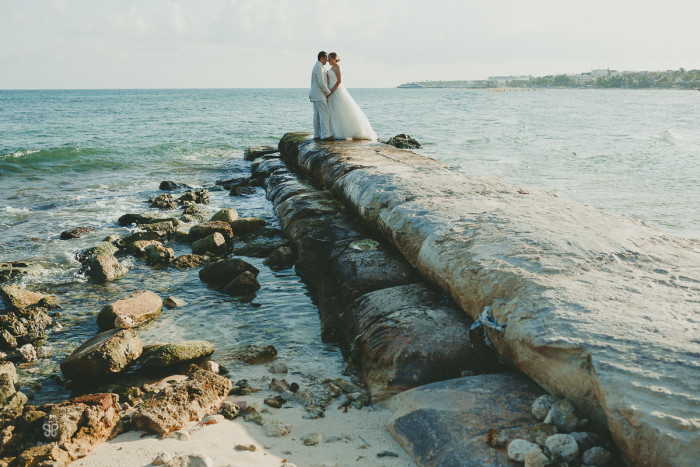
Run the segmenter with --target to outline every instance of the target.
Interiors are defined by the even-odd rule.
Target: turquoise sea
[[[292,269],[273,273],[256,259],[249,260],[260,269],[261,289],[252,303],[241,302],[205,288],[194,271],[165,270],[157,273],[137,260],[126,260],[132,269],[124,279],[104,286],[89,284],[79,273],[75,252],[95,244],[110,234],[128,232],[115,223],[122,213],[149,211],[145,200],[158,193],[160,180],[173,180],[200,188],[213,185],[215,181],[249,174],[249,164],[240,158],[247,145],[275,145],[285,131],[311,130],[312,108],[305,89],[219,89],[215,90],[128,90],[0,91],[0,261],[36,259],[47,268],[45,275],[23,279],[24,286],[59,295],[64,330],[47,338],[54,356],[22,369],[26,393],[40,401],[66,397],[67,391],[53,381],[58,362],[73,348],[96,332],[95,315],[103,305],[141,288],[184,298],[188,306],[170,311],[139,333],[145,343],[161,340],[206,339],[217,344],[216,360],[231,366],[225,351],[238,344],[273,342],[286,362],[311,377],[343,372],[343,358],[337,346],[321,343],[317,311],[303,284]],[[484,90],[434,89],[353,89],[349,90],[366,113],[380,137],[386,139],[398,133],[409,133],[425,145],[421,153],[459,166],[472,175],[497,176],[516,184],[537,186],[564,197],[645,221],[670,234],[700,238],[700,93],[691,91],[556,90],[491,92]],[[232,206],[243,216],[260,216],[279,226],[261,188],[254,197],[230,197],[226,191],[212,193],[211,211]],[[69,241],[58,240],[60,232],[79,225],[96,228],[86,237]],[[179,255],[188,252],[185,246],[172,245]]]

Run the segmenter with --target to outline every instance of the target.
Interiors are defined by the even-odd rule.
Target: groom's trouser
[[[313,101],[314,114],[313,118],[314,134],[314,138],[319,138],[324,139],[332,136],[330,132],[329,113],[327,101],[323,100],[324,101]]]

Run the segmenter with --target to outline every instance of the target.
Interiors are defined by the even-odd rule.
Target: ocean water
[[[198,188],[210,186],[216,181],[249,174],[249,164],[241,159],[244,148],[254,145],[275,145],[286,131],[311,130],[312,109],[304,89],[216,90],[0,91],[0,261],[35,260],[47,267],[44,275],[22,279],[25,286],[58,295],[63,306],[59,320],[66,328],[48,338],[54,356],[21,369],[25,392],[39,401],[59,399],[69,393],[52,380],[64,355],[96,332],[95,317],[102,306],[137,289],[148,288],[164,296],[174,294],[188,302],[184,308],[167,311],[139,333],[145,343],[183,339],[207,339],[217,344],[216,360],[244,372],[227,358],[227,350],[238,344],[273,343],[286,363],[301,375],[318,378],[343,372],[343,357],[336,345],[321,343],[317,311],[305,287],[293,269],[272,272],[256,259],[249,260],[260,269],[261,289],[253,302],[242,302],[210,290],[198,280],[197,271],[154,271],[139,260],[127,259],[131,270],[124,279],[105,285],[89,284],[79,273],[75,253],[114,233],[129,233],[115,223],[122,213],[152,211],[144,201],[156,194],[161,180],[175,180]],[[646,221],[671,234],[700,239],[700,93],[689,91],[565,90],[491,92],[484,90],[412,89],[350,89],[383,139],[406,132],[425,144],[421,153],[459,166],[472,175],[497,176],[516,184],[537,186],[567,198]],[[249,198],[229,197],[227,192],[213,192],[209,211],[234,206],[241,216],[263,216],[273,227],[280,226],[262,189]],[[77,226],[93,227],[95,232],[76,240],[59,241],[59,232]],[[189,252],[185,245],[171,244],[178,255]]]

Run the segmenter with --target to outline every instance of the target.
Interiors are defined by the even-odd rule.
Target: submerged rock
[[[185,305],[185,301],[176,297],[172,296],[168,296],[164,302],[164,305],[168,308],[172,309],[173,308],[177,308],[181,307]]]
[[[60,365],[61,370],[67,378],[77,380],[90,379],[120,372],[129,364],[141,355],[143,349],[141,341],[135,333],[128,329],[113,329],[101,333],[87,341],[72,352]]]
[[[197,340],[166,344],[159,344],[149,345],[144,348],[141,356],[138,360],[144,368],[162,368],[187,362],[190,362],[210,356],[215,350],[214,344],[206,341]]]
[[[270,253],[264,261],[263,263],[271,268],[275,269],[282,268],[287,268],[293,266],[296,256],[292,248],[286,246],[282,246],[277,248]]]
[[[81,237],[85,235],[90,232],[94,231],[94,228],[88,227],[78,227],[61,232],[60,237],[63,240],[67,240]]]
[[[22,261],[13,261],[9,262],[4,262],[0,263],[0,284],[14,278],[26,275],[37,275],[44,269],[42,266],[28,262]]]
[[[137,407],[132,419],[133,429],[157,433],[161,435],[181,428],[190,421],[200,420],[209,413],[217,413],[223,401],[231,389],[232,384],[229,379],[201,369],[191,366],[186,380],[169,385],[151,398]]]
[[[210,200],[210,196],[208,190],[204,189],[203,190],[191,191],[187,192],[178,199],[179,204],[185,204],[186,202],[190,202],[198,204],[208,204]]]
[[[100,330],[104,331],[115,327],[115,320],[120,317],[127,317],[133,320],[136,326],[155,319],[161,313],[163,302],[160,296],[151,291],[137,291],[102,308],[97,317],[97,324]]]
[[[275,347],[271,345],[264,346],[258,345],[246,345],[233,350],[230,355],[233,359],[242,361],[249,364],[254,364],[265,363],[274,360],[277,356],[277,351]]]
[[[9,306],[11,310],[20,311],[32,307],[40,307],[48,309],[57,308],[55,295],[49,295],[30,291],[13,284],[0,287],[0,295],[6,302]]]
[[[165,191],[172,191],[174,190],[190,188],[190,186],[186,184],[174,182],[175,181],[162,181],[159,186],[159,189]]]
[[[173,249],[160,245],[156,244],[152,244],[145,248],[147,263],[153,265],[167,265],[175,259],[175,254]]]
[[[83,270],[91,281],[98,283],[102,283],[116,280],[122,277],[128,272],[128,268],[119,263],[117,259],[114,255],[119,249],[110,243],[104,242],[97,246],[86,250],[78,254],[78,259],[83,265]]]
[[[145,257],[147,254],[146,248],[150,246],[162,246],[161,242],[157,240],[138,240],[133,242],[126,245],[126,249],[127,253],[137,257]]]
[[[235,242],[235,249],[236,255],[261,258],[267,258],[275,249],[282,247],[288,247],[290,241],[280,238],[273,238],[257,237],[253,239],[245,242]]]

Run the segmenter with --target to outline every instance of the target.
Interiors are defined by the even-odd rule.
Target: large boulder
[[[473,376],[433,383],[406,391],[394,396],[385,403],[394,412],[388,424],[388,429],[415,461],[417,465],[479,467],[486,465],[511,465],[505,449],[495,449],[487,442],[490,432],[501,430],[507,434],[507,438],[526,437],[529,427],[536,423],[530,413],[530,405],[543,392],[528,379],[517,373],[502,373]]]
[[[127,318],[133,321],[134,325],[139,325],[157,318],[161,312],[163,303],[161,297],[152,291],[137,291],[102,308],[97,317],[97,324],[100,330],[103,331],[115,328],[115,320]]]
[[[271,345],[262,346],[262,345],[250,344],[252,345],[247,345],[236,348],[231,352],[230,357],[236,360],[242,361],[249,364],[257,364],[269,362],[277,358],[277,351],[275,347]]]
[[[232,296],[238,296],[251,294],[261,287],[257,279],[255,274],[249,271],[244,271],[232,280],[221,289],[222,292]]]
[[[220,233],[225,238],[228,243],[232,241],[234,237],[233,231],[228,223],[220,221],[215,221],[194,225],[189,231],[189,240],[192,242],[206,237],[216,232]]]
[[[129,329],[113,329],[101,333],[92,338],[73,351],[60,365],[61,370],[66,377],[75,380],[87,380],[112,374],[118,373],[141,355],[143,348],[142,344],[136,333]]]
[[[214,344],[204,341],[194,340],[196,341],[185,341],[176,343],[164,344],[155,344],[146,346],[141,356],[138,361],[143,367],[150,368],[148,367],[162,368],[187,362],[191,362],[203,358],[210,356],[215,350]]]
[[[217,413],[221,404],[233,386],[229,379],[192,366],[186,380],[169,385],[151,398],[138,406],[132,417],[132,425],[134,429],[162,435],[178,429],[193,420],[200,420],[208,414]]]

